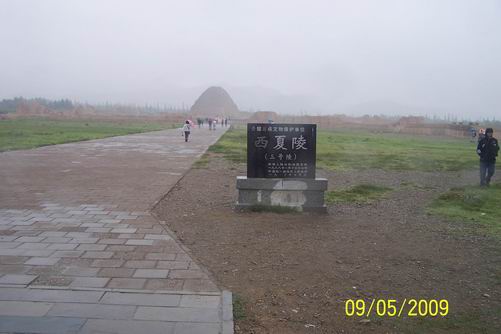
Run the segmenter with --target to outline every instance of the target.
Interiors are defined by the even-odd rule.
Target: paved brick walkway
[[[212,133],[207,129],[194,130],[191,142],[185,144],[179,130],[170,130],[53,146],[31,150],[0,153],[0,332],[41,333],[191,333],[232,333],[231,293],[220,290],[207,274],[175,239],[149,212],[150,207],[178,181],[196,159],[223,133],[222,129]]]

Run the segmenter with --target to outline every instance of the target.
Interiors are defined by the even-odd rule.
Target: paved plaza
[[[193,162],[223,134],[222,130],[197,129],[193,131],[191,141],[186,144],[179,129],[162,131],[45,147],[31,150],[0,153],[0,333],[136,333],[189,334],[233,333],[231,293],[220,289],[205,270],[191,257],[188,250],[176,240],[175,236],[149,212],[152,206],[167,193],[188,170]]]

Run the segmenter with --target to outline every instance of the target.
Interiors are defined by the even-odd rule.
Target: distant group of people
[[[471,141],[474,142],[477,138],[477,130],[474,126],[470,127]],[[482,140],[484,137],[485,139],[486,129],[480,128],[478,131],[478,141]]]
[[[220,123],[221,127],[227,127],[229,123],[229,118],[225,117],[227,118],[197,118],[197,124],[199,128],[202,128],[206,122],[208,124],[209,130],[216,130],[216,125]],[[181,130],[186,142],[188,142],[189,137],[191,132],[191,127],[193,127],[196,125],[190,120],[186,120]]]
[[[229,118],[197,118],[197,123],[199,128],[202,128],[206,122],[208,124],[209,130],[216,130],[217,123],[221,125],[221,127],[226,127],[228,126]]]

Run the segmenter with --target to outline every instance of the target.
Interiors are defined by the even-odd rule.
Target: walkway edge
[[[233,310],[232,298],[232,294],[231,292],[227,290],[223,290],[222,295],[222,334],[232,334],[234,333]]]

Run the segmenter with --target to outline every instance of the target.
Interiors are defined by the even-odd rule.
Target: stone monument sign
[[[247,128],[247,178],[315,178],[316,158],[316,124],[270,124],[248,123]]]
[[[247,126],[247,176],[237,176],[238,197],[237,208],[251,208],[255,206],[284,206],[293,208],[299,211],[308,211],[327,212],[324,203],[324,193],[327,188],[327,179],[315,178],[316,172],[316,124],[284,124],[250,123]]]

